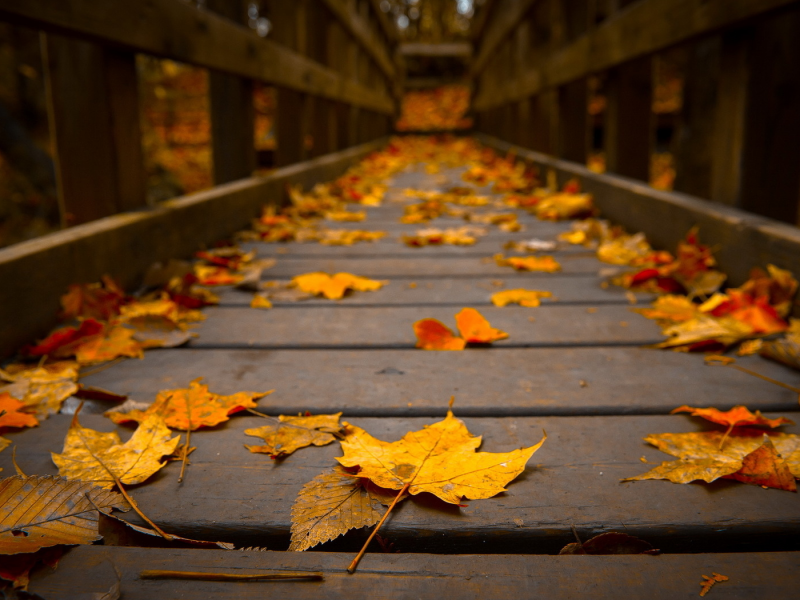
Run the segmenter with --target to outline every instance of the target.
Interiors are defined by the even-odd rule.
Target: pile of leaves
[[[470,98],[470,90],[464,85],[449,85],[433,89],[408,91],[404,95],[401,102],[401,114],[396,124],[397,131],[437,131],[465,129],[472,127],[472,119],[465,116],[469,108]]]

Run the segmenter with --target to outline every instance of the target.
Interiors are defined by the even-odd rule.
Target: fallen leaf
[[[126,327],[133,331],[131,339],[140,344],[143,349],[158,348],[169,348],[178,347],[187,343],[198,334],[188,331],[176,322],[164,316],[152,315],[137,317],[126,321]]]
[[[561,270],[561,265],[551,256],[505,257],[501,254],[496,254],[494,258],[498,266],[510,266],[517,270],[524,271],[549,272],[557,272]]]
[[[302,551],[338,537],[350,530],[374,525],[382,518],[384,506],[390,504],[397,494],[393,491],[382,490],[368,481],[348,473],[338,465],[330,471],[320,474],[302,488],[292,507],[290,551]]]
[[[704,575],[701,576],[705,579],[700,583],[701,589],[699,596],[704,597],[716,583],[721,582],[728,581],[729,577],[719,574],[713,571],[711,577]]]
[[[713,407],[707,408],[696,408],[685,405],[671,411],[671,415],[681,412],[689,412],[693,416],[698,416],[715,423],[731,427],[740,426],[756,426],[772,428],[776,428],[784,425],[791,425],[795,423],[791,420],[785,417],[781,417],[774,419],[769,419],[763,416],[758,410],[753,413],[743,405],[738,405],[727,411],[721,411]]]
[[[34,427],[40,423],[35,416],[19,410],[25,407],[24,403],[14,398],[8,393],[0,393],[0,428],[9,427],[19,428],[26,427]]]
[[[491,295],[491,300],[494,305],[500,307],[504,307],[511,303],[516,303],[524,307],[536,307],[541,304],[540,299],[552,297],[552,293],[547,291],[526,290],[526,289],[519,288],[495,293]]]
[[[584,543],[577,542],[568,544],[560,550],[559,555],[611,555],[634,554],[659,554],[659,550],[654,549],[650,543],[630,535],[618,532],[607,532],[593,537]]]
[[[281,415],[276,419],[270,418],[274,423],[256,428],[245,429],[245,434],[263,439],[265,444],[260,446],[252,445],[244,446],[254,453],[267,453],[273,458],[281,458],[289,455],[301,448],[312,445],[317,446],[324,446],[334,441],[342,428],[338,420],[342,413],[325,415],[291,416]]]
[[[366,220],[367,215],[365,211],[352,212],[343,210],[341,211],[330,211],[325,214],[325,218],[329,220],[344,222],[360,222]]]
[[[255,294],[252,299],[250,305],[251,308],[264,309],[271,309],[273,306],[272,302],[265,296],[261,294]]]
[[[742,466],[740,470],[726,477],[745,483],[796,492],[797,488],[794,476],[786,463],[777,452],[769,437],[765,435],[761,446],[745,456],[742,461]]]
[[[764,357],[781,363],[795,369],[800,370],[800,319],[791,319],[789,327],[784,338],[772,341],[764,341],[760,350],[759,354]]]
[[[37,345],[24,347],[21,352],[30,356],[47,356],[53,358],[65,358],[74,355],[74,345],[93,337],[101,335],[104,329],[104,324],[94,319],[90,318],[81,321],[77,327],[69,326],[57,329]]]
[[[60,317],[64,320],[79,318],[92,318],[102,321],[106,321],[117,315],[121,307],[127,299],[123,289],[109,276],[105,275],[100,283],[82,284],[74,284],[69,286],[68,291],[61,299],[62,310]]]
[[[472,343],[485,344],[504,339],[509,337],[507,333],[495,328],[491,327],[488,321],[476,310],[472,308],[465,308],[455,315],[458,328],[462,338],[468,343]]]
[[[153,414],[144,419],[128,441],[123,444],[116,432],[105,433],[82,427],[79,423],[76,414],[66,436],[62,453],[58,454],[53,453],[52,457],[61,475],[71,479],[94,482],[104,489],[109,489],[119,482],[130,485],[142,483],[166,464],[162,458],[173,453],[180,440],[180,436],[170,437],[172,434],[161,416]]]
[[[338,273],[332,276],[322,272],[316,272],[295,276],[292,280],[292,284],[300,290],[306,293],[323,296],[328,299],[335,300],[341,299],[348,290],[363,291],[376,291],[389,282],[369,279],[346,273]]]
[[[194,267],[194,273],[199,284],[208,286],[235,285],[242,281],[243,275],[234,272],[230,269],[226,267],[214,266],[202,264],[196,264]]]
[[[49,415],[58,413],[64,401],[75,393],[78,389],[78,363],[71,361],[64,361],[45,365],[41,367],[31,367],[27,365],[12,365],[5,370],[0,369],[0,379],[11,382],[10,385],[0,387],[0,394],[7,393],[24,403],[36,416],[40,420],[46,419]]]
[[[74,348],[74,356],[79,364],[86,365],[109,361],[121,357],[142,358],[144,345],[135,339],[135,331],[122,326],[114,326],[107,330],[104,336],[96,336],[81,343]]]
[[[407,433],[400,441],[384,442],[373,437],[363,429],[348,424],[341,444],[344,456],[336,458],[346,468],[358,468],[358,476],[368,479],[381,488],[396,490],[407,490],[410,495],[428,492],[451,504],[460,504],[462,498],[477,499],[489,498],[505,490],[505,485],[522,473],[528,460],[542,445],[546,436],[536,445],[503,453],[476,452],[482,441],[480,436],[473,436],[461,420],[448,411],[446,418],[419,431]]]
[[[413,327],[417,340],[416,347],[426,350],[462,350],[466,347],[466,342],[463,338],[458,337],[447,327],[438,320],[429,318],[420,320],[414,323]]]
[[[98,529],[98,509],[127,511],[131,508],[120,494],[102,489],[90,482],[70,481],[60,476],[38,476],[24,477],[17,475],[0,481],[0,554],[4,555],[35,552],[41,548],[64,544],[88,544],[101,539]]]

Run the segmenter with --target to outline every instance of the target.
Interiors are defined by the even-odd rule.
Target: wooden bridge
[[[388,231],[381,241],[342,247],[252,242],[244,247],[276,262],[263,278],[284,279],[312,271],[348,272],[391,282],[381,290],[332,301],[278,302],[268,312],[250,309],[250,295],[228,288],[184,347],[157,350],[86,376],[80,381],[149,403],[163,389],[185,387],[199,376],[219,394],[275,388],[257,409],[267,414],[333,413],[385,440],[395,440],[442,417],[453,394],[455,412],[492,453],[548,440],[505,494],[458,507],[420,496],[397,507],[381,531],[397,552],[384,553],[376,544],[352,576],[345,569],[369,534],[363,528],[308,552],[288,552],[292,504],[300,489],[342,454],[337,444],[303,450],[279,462],[244,451],[244,430],[262,424],[258,415],[237,416],[220,427],[193,432],[190,475],[178,484],[179,463],[170,463],[149,481],[132,489],[138,503],[163,530],[183,537],[232,543],[236,550],[184,548],[141,538],[105,523],[104,542],[69,549],[56,568],[35,570],[29,590],[49,599],[106,593],[118,583],[123,598],[376,597],[395,598],[596,597],[689,598],[698,595],[703,574],[722,573],[730,578],[709,591],[717,598],[794,598],[800,578],[800,505],[796,494],[727,481],[683,486],[661,481],[619,483],[666,456],[642,441],[648,433],[700,431],[698,421],[669,413],[682,403],[728,409],[737,404],[798,419],[798,393],[737,370],[707,366],[700,355],[641,348],[664,339],[656,324],[630,311],[632,298],[619,288],[601,286],[605,264],[581,247],[557,247],[561,273],[516,273],[489,260],[507,241],[554,240],[571,222],[545,222],[519,211],[524,232],[491,232],[474,246],[409,248],[399,240],[417,227],[400,223],[402,189],[443,190],[461,183],[459,168],[431,175],[419,167],[394,176],[382,206],[367,208],[367,223],[336,226]],[[695,225],[734,286],[745,282],[752,267],[770,263],[800,275],[800,232],[797,228],[800,181],[800,4],[795,0],[666,0],[610,1],[494,0],[471,47],[404,48],[377,0],[273,2],[274,34],[262,40],[240,23],[240,3],[215,0],[202,10],[183,0],[0,0],[0,18],[43,30],[62,211],[76,216],[75,227],[0,250],[0,353],[9,356],[53,327],[66,286],[111,274],[133,291],[151,263],[184,257],[247,226],[265,203],[284,203],[285,185],[327,182],[388,141],[404,80],[404,57],[425,51],[454,54],[468,61],[478,141],[553,174],[559,185],[576,177],[607,219],[646,234],[656,248],[672,248]],[[209,68],[215,187],[149,207],[145,205],[134,60],[137,51]],[[645,184],[651,147],[651,59],[656,53],[686,45],[700,74],[687,77],[687,138],[679,143],[677,192],[657,191]],[[510,339],[463,353],[416,350],[412,323],[428,316],[448,323],[464,305],[477,308]],[[4,434],[16,444],[16,462],[29,475],[57,474],[50,453],[59,452],[72,416],[58,413],[31,430]],[[255,162],[250,95],[254,80],[278,89],[276,170],[265,177],[251,177]],[[607,76],[608,104],[604,134],[608,173],[598,175],[585,167],[589,143],[586,101],[589,76]],[[661,555],[555,556],[564,545],[608,531],[621,531],[649,541]],[[285,571],[323,573],[323,582],[252,582],[144,580],[140,572],[154,569],[254,576]],[[517,287],[549,290],[556,299],[535,309],[491,306],[492,292]],[[755,373],[797,387],[798,372],[755,355],[736,360]],[[99,403],[87,403],[80,423],[101,431],[115,430]],[[15,472],[10,450],[0,453],[4,476]],[[705,96],[708,77],[719,89],[713,103]],[[308,150],[302,142],[307,133],[323,142]],[[637,292],[633,302],[645,306],[654,296]],[[463,221],[443,216],[435,225],[455,226]],[[699,60],[709,50],[718,53],[713,65]]]

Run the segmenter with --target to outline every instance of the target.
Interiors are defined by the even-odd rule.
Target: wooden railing
[[[379,138],[389,132],[397,101],[395,55],[396,35],[377,3],[370,0],[272,0],[268,6],[274,29],[264,40],[244,24],[247,3],[243,0],[208,0],[203,10],[184,0],[0,0],[0,19],[43,30],[49,111],[54,143],[61,211],[72,225],[145,206],[146,179],[141,147],[135,54],[144,53],[208,68],[214,183],[220,184],[249,176],[255,167],[252,86],[256,80],[277,87],[275,162],[279,167]],[[310,134],[315,143],[310,150],[304,142]]]
[[[603,147],[608,172],[647,181],[653,145],[652,64],[656,54],[681,46],[689,53],[678,138],[674,146],[677,175],[674,189],[798,225],[800,217],[800,27],[800,1],[791,0],[506,0],[495,3],[476,45],[476,57],[470,69],[477,90],[474,102],[478,130],[525,147],[585,165],[589,148],[588,83],[590,76],[603,75],[606,80]]]

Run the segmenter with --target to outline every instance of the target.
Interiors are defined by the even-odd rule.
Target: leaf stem
[[[757,372],[741,366],[733,364],[727,365],[734,368],[738,370],[756,377],[774,384],[794,392],[800,394],[800,388],[795,387]]]
[[[125,499],[126,499],[137,514],[144,520],[160,535],[165,539],[170,541],[174,538],[171,535],[166,533],[151,520],[141,511],[136,502],[129,494],[118,477],[112,474],[116,485]]]
[[[407,482],[394,499],[384,515],[375,527],[360,551],[347,568],[348,573],[353,574],[366,551],[368,546],[374,537],[378,532],[388,516],[398,502],[408,490],[410,486],[410,482]]]
[[[724,444],[727,439],[735,426],[738,423],[731,423],[728,428],[720,442],[718,449],[722,450]]]
[[[169,579],[215,581],[243,581],[276,580],[319,581],[325,579],[322,572],[283,572],[248,575],[250,574],[217,573],[162,570],[142,570],[139,575],[141,579]]]
[[[187,429],[187,434],[182,459],[182,465],[178,481],[180,484],[183,480],[185,471],[187,465],[190,443],[191,431],[191,427]]]

